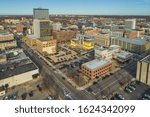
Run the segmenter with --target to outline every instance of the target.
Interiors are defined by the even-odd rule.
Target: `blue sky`
[[[0,15],[20,15],[33,14],[33,8],[39,8],[37,7],[47,8],[49,9],[49,13],[52,14],[80,14],[99,15],[150,15],[150,0],[0,0]]]

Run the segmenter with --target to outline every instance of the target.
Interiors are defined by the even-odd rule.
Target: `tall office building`
[[[44,37],[45,36],[51,36],[51,27],[50,20],[42,19],[34,19],[33,26],[34,24],[34,34],[36,38]]]
[[[136,19],[129,19],[125,20],[125,28],[128,29],[136,29]]]
[[[33,18],[36,19],[49,19],[49,10],[47,9],[38,8],[34,8],[33,11],[34,15]]]
[[[150,85],[150,55],[146,57],[138,62],[137,66],[137,70],[136,79],[141,82],[145,84]]]

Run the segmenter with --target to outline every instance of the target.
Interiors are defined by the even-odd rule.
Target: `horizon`
[[[100,0],[81,0],[72,1],[68,0],[28,0],[24,1],[16,0],[2,0],[0,6],[0,15],[33,15],[33,8],[45,8],[49,9],[49,14],[52,15],[109,15],[107,16],[112,15],[131,16],[134,16],[132,15],[139,16],[150,16],[150,0],[123,0],[125,1],[119,0],[104,0],[106,1]]]

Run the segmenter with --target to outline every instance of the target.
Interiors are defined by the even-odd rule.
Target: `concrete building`
[[[89,62],[82,64],[81,68],[83,73],[88,77],[91,79],[95,79],[97,77],[104,76],[111,71],[112,65],[112,63],[106,60],[102,59],[97,59],[93,60]]]
[[[34,8],[33,11],[33,16],[34,14],[33,18],[36,19],[47,19],[48,21],[49,17],[49,10],[48,9],[38,8]]]
[[[136,29],[136,19],[129,19],[125,20],[125,28],[128,29]]]
[[[27,35],[27,36],[23,38],[23,40],[28,46],[35,47],[37,46],[36,42],[37,38],[33,35]]]
[[[26,56],[22,49],[16,48],[15,49],[7,50],[5,50],[2,54],[6,57],[2,57],[6,59],[6,62],[4,62],[0,63],[0,87],[7,85],[9,86],[9,88],[29,81],[33,79],[33,78],[37,78],[39,73],[39,70],[36,65],[32,62],[30,58]]]
[[[113,45],[108,48],[108,49],[101,47],[95,49],[95,56],[96,58],[100,58],[108,60],[111,60],[113,58],[114,54],[120,52],[121,51],[121,47],[116,45]]]
[[[34,35],[37,39],[38,38],[46,36],[51,36],[51,27],[50,20],[45,20],[41,19],[43,20],[36,19],[33,21],[34,31]]]
[[[28,61],[26,64],[25,61],[26,60],[16,63],[12,63],[6,64],[0,66],[0,87],[7,85],[8,85],[8,88],[19,85],[23,83],[27,82],[38,76],[39,72],[39,70],[34,63]]]
[[[79,33],[78,31],[66,30],[68,31],[53,31],[52,36],[53,34],[53,38],[57,40],[57,44],[58,43],[70,42],[71,39],[75,37],[75,35]]]
[[[123,34],[125,33],[116,31],[114,32],[110,32],[111,37],[123,37],[125,35]]]
[[[127,51],[140,54],[144,52],[149,50],[150,48],[150,42],[149,42],[145,40],[135,39],[121,38],[111,38],[111,45],[118,45],[123,49]]]
[[[110,45],[110,35],[106,33],[100,33],[95,36],[94,37],[95,44],[106,47],[109,47]]]
[[[132,53],[125,51],[120,51],[122,52],[115,53],[113,56],[113,58],[119,61],[119,62],[123,62],[122,63],[127,61],[131,59],[133,55]]]
[[[61,23],[57,22],[59,23],[53,23],[52,26],[53,31],[60,31],[62,27]]]
[[[141,82],[145,84],[150,86],[150,55],[146,57],[139,61],[138,60],[137,67],[136,79]]]
[[[36,40],[36,47],[37,51],[38,51],[43,54],[45,53],[49,54],[53,54],[56,53],[57,40],[52,38],[53,37],[48,36],[47,37],[43,37]]]
[[[0,49],[11,48],[12,47],[16,47],[17,45],[16,39],[15,41],[14,38],[13,34],[3,33],[1,33],[0,36]]]

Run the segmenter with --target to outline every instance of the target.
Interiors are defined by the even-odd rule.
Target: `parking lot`
[[[42,81],[42,79],[40,78],[36,79],[35,79],[29,82],[19,85],[20,86],[13,87],[7,90],[6,94],[4,96],[0,97],[1,101],[2,99],[9,100],[42,100],[47,99],[47,98],[50,94],[46,89],[43,84]]]
[[[150,87],[141,83],[136,83],[136,87],[135,90],[131,90],[131,92],[128,92],[124,90],[124,89],[119,92],[122,96],[123,95],[126,100],[142,100],[143,99],[144,100],[143,96],[145,92],[146,93],[149,89],[149,92],[150,90]],[[150,92],[147,93],[149,93],[150,96]]]

